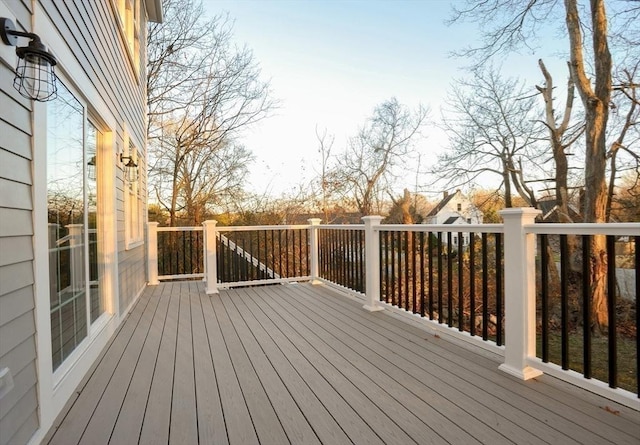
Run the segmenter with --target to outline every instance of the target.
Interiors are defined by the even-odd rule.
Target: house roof
[[[541,200],[537,203],[538,208],[542,211],[542,222],[561,222],[558,213],[558,207],[556,199],[545,199]],[[582,216],[569,204],[569,216],[573,222],[578,222],[582,220]]]
[[[444,224],[452,224],[461,217],[459,216],[452,216],[448,218],[444,221]]]
[[[436,205],[426,216],[429,217],[436,216],[453,198],[456,194],[457,193],[454,193],[447,196]]]

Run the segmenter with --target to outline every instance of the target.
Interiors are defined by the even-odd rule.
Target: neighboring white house
[[[445,192],[442,200],[425,216],[425,224],[448,224],[457,225],[480,224],[483,222],[483,214],[467,197],[462,194],[460,190],[456,190],[456,192],[452,194]],[[463,235],[463,246],[469,245],[469,234],[462,231]],[[452,241],[454,245],[458,246],[458,236],[454,232]]]
[[[23,97],[14,87],[17,62],[16,47],[27,46],[33,37],[19,37],[15,47],[0,41],[0,445],[39,443],[146,285],[144,229],[146,214],[146,21],[162,21],[161,0],[0,0],[0,17],[14,25],[16,31],[37,34],[56,60],[57,97],[44,103]],[[137,178],[124,179],[127,162],[137,164]]]

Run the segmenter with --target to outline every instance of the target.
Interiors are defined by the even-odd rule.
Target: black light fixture
[[[87,171],[88,179],[94,181],[96,180],[96,157],[95,155],[91,157],[87,163]]]
[[[17,31],[13,22],[9,18],[0,17],[0,36],[5,45],[17,46],[18,37],[23,37],[31,39],[27,47],[16,47],[16,53],[19,59],[14,80],[14,87],[23,97],[42,102],[55,99],[57,95],[56,76],[53,68],[57,63],[55,58],[41,41],[39,36],[33,33]]]
[[[124,156],[121,152],[120,157],[120,162],[124,162],[125,159],[128,160],[124,165],[124,174],[125,180],[131,183],[137,181],[138,173],[138,165],[134,161],[132,156]]]

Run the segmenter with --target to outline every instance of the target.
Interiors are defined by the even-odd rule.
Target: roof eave
[[[163,22],[164,16],[163,18],[162,0],[145,0],[145,4],[148,17],[148,20],[152,22],[161,23]]]

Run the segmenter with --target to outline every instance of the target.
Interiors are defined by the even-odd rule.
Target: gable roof
[[[559,210],[556,199],[544,199],[537,202],[537,206],[542,212],[541,218],[543,222],[560,222],[560,219],[558,213]],[[574,209],[570,204],[568,207],[569,212],[569,216],[574,222],[578,222],[582,221],[582,217],[579,212]]]
[[[459,216],[452,216],[446,219],[443,224],[452,224],[461,217]]]
[[[456,194],[457,192],[448,195],[435,206],[426,216],[429,217],[436,216],[453,198]]]

